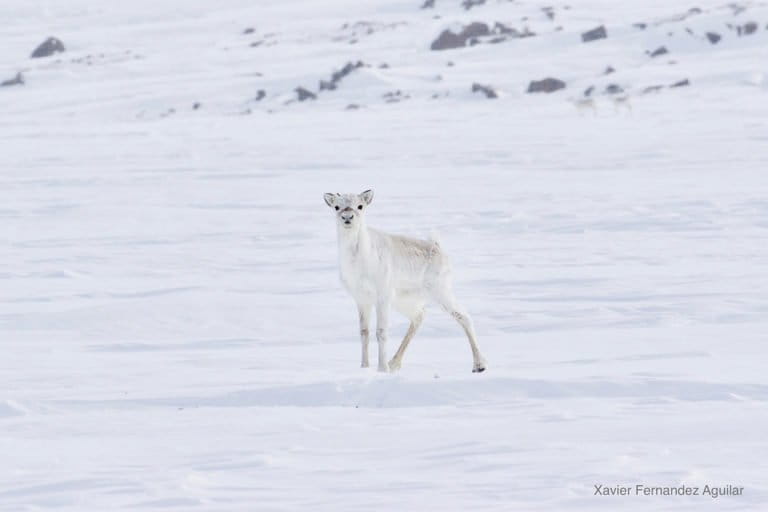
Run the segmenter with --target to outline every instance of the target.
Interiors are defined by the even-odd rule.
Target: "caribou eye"
[[[362,204],[361,206],[360,204],[358,207],[358,210],[362,210],[363,208]]]
[[[335,206],[335,210],[339,211],[338,210],[341,208],[339,206]]]

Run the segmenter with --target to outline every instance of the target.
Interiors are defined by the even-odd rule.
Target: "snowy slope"
[[[554,3],[492,0],[466,10],[459,0],[437,0],[432,10],[413,0],[130,2],[4,0],[0,5],[0,82],[22,72],[26,84],[0,88],[0,409],[0,510],[402,510],[763,510],[768,508],[768,382],[765,351],[768,307],[768,108],[765,75],[768,70],[768,5],[743,1],[744,11],[722,4],[660,1]],[[457,324],[437,309],[430,310],[397,375],[360,369],[356,311],[337,280],[335,229],[321,193],[376,189],[369,224],[418,237],[437,229],[456,269],[456,291],[474,318],[489,371],[472,376],[469,348]],[[500,23],[537,36],[440,51],[429,46],[444,29],[459,30],[471,22]],[[644,497],[594,496],[594,485],[744,486],[743,496]],[[27,57],[48,36],[60,37],[68,51],[39,60]],[[552,94],[525,94],[530,80],[559,77],[568,87]],[[364,62],[330,91],[319,91],[319,82],[357,60]],[[579,112],[571,103],[592,85],[596,112]],[[616,111],[606,86],[620,85],[633,107]],[[582,44],[581,32],[605,25],[608,38]],[[390,336],[392,353],[407,325],[395,316]],[[493,87],[501,97],[491,100],[470,90],[475,82]],[[297,102],[297,86],[318,94],[317,100]],[[737,28],[754,21],[759,29],[739,36]],[[646,55],[662,45],[670,52],[655,58]],[[689,87],[666,87],[687,78]],[[554,6],[554,20],[541,8]]]

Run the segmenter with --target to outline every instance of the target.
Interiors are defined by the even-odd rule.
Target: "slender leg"
[[[365,368],[369,367],[369,354],[368,350],[369,344],[369,332],[368,328],[371,306],[367,305],[358,304],[359,320],[362,348],[361,367]]]
[[[388,364],[390,371],[396,371],[400,369],[403,356],[410,342],[423,320],[424,310],[421,310],[411,321],[409,328],[397,351],[392,359]]]
[[[386,352],[387,329],[389,309],[389,301],[379,301],[376,306],[377,320],[377,332],[376,330],[378,346],[378,371],[383,372],[388,372]]]
[[[461,325],[468,338],[473,358],[473,373],[479,373],[485,371],[486,367],[486,363],[478,348],[475,334],[470,316],[457,303],[454,297],[450,294],[446,294],[441,297],[438,297],[438,301],[443,308]]]

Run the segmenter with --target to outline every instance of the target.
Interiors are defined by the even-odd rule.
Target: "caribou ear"
[[[327,205],[332,208],[336,205],[337,194],[329,193],[325,193],[324,195],[324,199]]]
[[[369,205],[372,202],[374,193],[373,192],[373,191],[369,189],[361,193],[360,196],[365,203]]]

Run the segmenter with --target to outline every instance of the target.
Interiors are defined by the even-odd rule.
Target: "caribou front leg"
[[[361,342],[362,346],[361,363],[361,368],[369,368],[369,328],[368,330],[371,307],[372,306],[363,304],[358,304],[359,319]]]
[[[388,300],[380,300],[377,304],[376,308],[377,318],[377,332],[376,330],[378,346],[378,372],[387,372],[388,370],[386,351],[387,331],[390,304]]]

